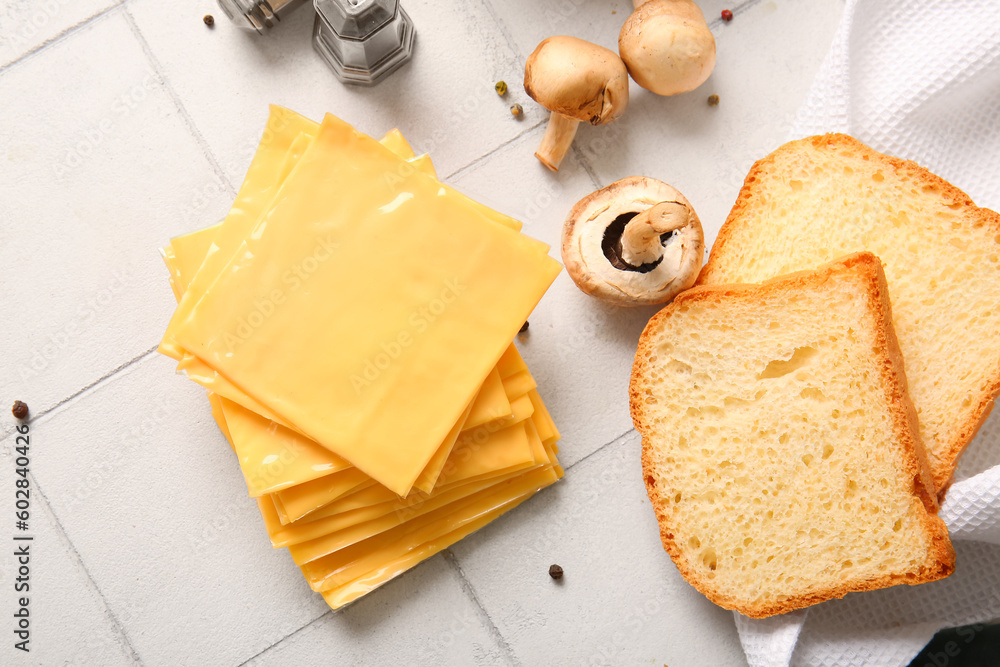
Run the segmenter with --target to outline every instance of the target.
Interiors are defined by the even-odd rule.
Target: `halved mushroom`
[[[613,51],[578,38],[567,36],[553,36],[542,41],[526,61],[524,87],[527,94],[552,113],[545,135],[535,156],[549,169],[556,171],[574,139],[580,121],[585,121],[598,125],[613,121],[624,112],[628,104],[628,72],[622,59]]]
[[[633,176],[618,181],[583,198],[572,209],[564,225],[562,241],[562,257],[568,272],[581,291],[606,301],[629,306],[665,303],[694,284],[701,266],[705,249],[703,233],[699,218],[688,200],[672,186],[652,178]]]
[[[716,46],[714,38],[698,5],[691,0],[635,0],[635,10],[622,27],[619,37],[619,52],[633,79],[641,86],[657,94],[667,96],[693,90],[703,83],[713,71],[716,59]]]

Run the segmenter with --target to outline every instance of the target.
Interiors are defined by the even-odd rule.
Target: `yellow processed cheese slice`
[[[296,563],[300,565],[347,547],[375,535],[468,497],[481,490],[502,483],[501,477],[471,482],[442,493],[435,494],[412,505],[397,501],[396,507],[387,508],[369,508],[353,517],[336,516],[299,527],[288,527],[288,548]],[[364,519],[364,515],[372,515],[368,520],[351,520]]]
[[[462,527],[410,550],[403,555],[393,558],[380,559],[380,564],[365,574],[347,583],[322,592],[324,599],[331,608],[336,610],[372,591],[415,566],[424,560],[449,547],[487,524],[505,512],[515,507],[532,496],[535,492],[529,492],[477,516]]]
[[[488,402],[484,401],[474,405],[463,428],[464,431],[487,423],[511,417],[513,413],[510,404],[504,385],[496,368],[494,368],[484,382],[480,391],[485,393],[493,399]]]
[[[278,488],[308,481],[343,467],[342,460],[331,453],[328,457],[314,457],[310,460],[297,459],[296,470],[306,471],[307,475],[297,476],[291,470],[286,478],[280,480],[274,477],[273,470],[282,464],[272,463],[262,470],[259,461],[270,460],[287,461],[290,452],[282,445],[277,451],[258,451],[243,449],[240,458],[252,497],[275,490],[274,486],[257,486],[253,482],[269,478],[279,483]],[[221,225],[216,226],[174,239],[167,264],[171,271],[171,285],[180,279],[185,288],[201,265]],[[201,361],[188,355],[181,361],[180,368],[202,384],[240,401],[254,411],[272,421],[280,418],[233,386],[226,380],[204,366]],[[300,132],[291,144],[277,173],[277,180],[282,181],[311,141],[311,133]],[[455,440],[450,437],[440,448],[428,468],[422,474],[417,487],[429,491]],[[393,130],[381,141],[403,157],[413,158],[412,150],[397,130]],[[477,413],[503,411],[506,401],[505,397],[493,395],[477,399]],[[415,168],[434,176],[433,166],[428,156],[424,155],[412,161]],[[288,441],[299,444],[308,439],[293,432],[279,433],[285,429],[279,427],[278,444]],[[174,247],[177,247],[184,266],[175,269]],[[320,446],[308,447],[293,447],[296,452],[315,452]],[[239,221],[239,215],[229,217],[229,228],[234,229],[234,220]],[[184,290],[174,286],[179,300]],[[249,470],[247,464],[252,461],[259,462]],[[257,173],[263,173],[263,168],[258,164]],[[488,398],[496,401],[496,409],[493,403],[487,403]],[[335,461],[325,460],[331,456]],[[230,411],[235,410],[230,402]]]
[[[268,190],[274,195],[312,140],[319,125],[279,108],[272,108],[272,120],[269,124],[271,143],[268,150],[259,149],[251,166],[252,179],[248,177],[242,187],[236,203],[223,223],[195,233],[173,239],[172,249],[176,255],[183,255],[185,267],[185,283],[190,283],[197,273],[201,275],[195,280],[195,290],[202,289],[211,276],[213,280],[226,259],[231,257],[261,211],[260,207]],[[281,425],[295,429],[279,416],[247,395],[194,356],[186,353],[179,360],[178,368],[190,378],[211,390]],[[413,152],[398,130],[393,130],[381,140],[400,150],[399,157],[415,160]],[[435,172],[429,158],[424,156],[413,166],[433,176]],[[282,155],[278,155],[277,148],[288,141],[288,150]],[[292,115],[293,122],[285,122],[281,120],[286,112]],[[170,325],[164,341],[173,341]],[[193,302],[189,300],[179,305],[178,310],[189,306]]]
[[[540,438],[545,442],[553,444],[561,437],[549,413],[537,391],[532,391],[527,394],[531,401],[535,411],[541,414],[541,419],[535,422],[538,428]]]
[[[474,436],[470,434],[461,437],[443,470],[443,474],[435,488],[434,493],[444,492],[459,484],[470,481],[474,478],[482,479],[531,466],[534,462],[531,444],[528,440],[526,431],[517,423],[502,429],[492,430],[480,427]],[[304,518],[308,520],[317,520],[360,508],[397,500],[400,498],[384,486],[376,484],[342,496],[338,499],[323,506]]]
[[[367,476],[341,476],[337,479],[317,478],[312,481],[284,488],[276,494],[276,504],[283,523],[287,524],[309,516],[313,512],[353,492],[368,488],[372,484],[361,484],[361,479],[368,480]],[[425,493],[431,492],[455,445],[460,440],[460,435],[481,437],[470,431],[459,431],[459,426],[465,421],[461,418],[449,433],[444,442],[435,455],[435,459],[445,452],[443,459],[439,465],[433,458],[422,474],[428,473],[426,488],[415,486],[414,488]],[[473,405],[485,405],[502,400],[510,414],[510,425],[528,419],[533,409],[526,396],[514,400],[518,407],[518,413],[514,414],[497,376],[496,386],[500,389],[499,395],[486,395],[481,402],[479,395],[473,402]],[[381,487],[386,493],[394,498],[399,497],[385,487]],[[489,410],[492,414],[503,410],[497,408]],[[285,430],[286,435],[295,436],[292,432]],[[323,460],[318,457],[309,460]],[[351,480],[350,486],[345,480]],[[329,457],[336,457],[330,452]]]
[[[448,498],[447,503],[464,497],[516,475],[522,475],[530,469],[550,464],[552,460],[540,439],[532,421],[524,422],[534,462],[526,461],[523,465],[502,474],[481,475],[471,480],[462,480],[436,490],[432,495],[412,494],[405,499],[396,498],[383,502],[364,506],[314,519],[309,517],[289,525],[283,525],[276,512],[265,514],[265,525],[272,543],[276,547],[291,546],[351,528],[358,530],[360,525],[392,513],[397,514],[397,522],[418,516],[441,504],[441,498]],[[372,534],[385,529],[384,525],[377,530],[366,529]]]
[[[292,142],[285,156],[277,175],[276,182],[279,188],[281,183],[283,183],[302,155],[311,143],[315,132],[300,132]]]
[[[461,527],[442,534],[438,531],[449,530],[449,523],[439,527],[427,541],[398,555],[400,551],[396,545],[376,546],[369,550],[365,563],[359,567],[331,563],[328,572],[337,567],[341,568],[331,577],[315,568],[321,561],[311,563],[315,575],[322,583],[309,582],[314,588],[323,588],[322,595],[334,610],[363,595],[436,553],[464,538],[533,495],[537,489],[502,502],[503,494],[492,500],[471,505],[452,513],[452,522],[461,522]],[[561,478],[564,470],[556,463],[551,468],[555,478],[549,477],[550,481],[540,480],[542,488]],[[340,583],[352,576],[365,567],[369,568],[367,572],[345,583]],[[555,461],[554,452],[549,451],[549,456]],[[488,509],[496,501],[496,507]]]
[[[297,485],[350,467],[348,463],[312,441],[233,402],[208,393],[213,403],[213,414],[237,455],[252,497]],[[320,482],[290,494],[290,511],[278,500],[283,522],[288,523],[351,492],[372,485],[361,483],[368,478],[353,473],[324,483]],[[164,251],[164,257],[182,292],[200,264],[192,259],[200,253],[202,257],[211,242],[211,234],[218,230],[217,226],[176,238]],[[480,391],[473,403],[479,415],[505,414],[510,417],[511,407],[495,369],[487,380],[487,392]],[[441,447],[436,455],[445,454],[432,473],[435,481],[458,435],[450,434],[448,445]],[[220,418],[224,405],[229,424]],[[305,497],[310,492],[318,495]]]
[[[219,410],[225,409],[237,433],[235,443],[230,435],[228,439],[236,452],[251,496],[257,496],[306,482],[349,467],[347,462],[311,440],[228,399],[217,398]],[[172,286],[176,281],[175,293],[179,299],[204,258],[220,225],[215,226],[174,239],[162,252],[171,275]],[[491,383],[487,394],[479,393],[473,403],[479,414],[509,413],[509,402],[499,382],[499,375],[494,371],[489,379]],[[431,463],[422,475],[420,489],[427,491],[431,489],[458,435],[450,433]],[[343,492],[331,494],[328,488],[326,498],[338,498]],[[296,142],[306,143],[307,137],[301,133]],[[216,388],[222,379],[213,373]],[[190,361],[190,357],[181,362],[182,368]],[[460,419],[455,428],[465,423]],[[296,150],[294,143],[290,153]]]
[[[405,495],[560,268],[557,263],[539,252],[538,243],[489,220],[420,172],[388,179],[402,162],[385,148],[329,115],[314,141],[287,178],[273,207],[261,218],[230,263],[173,332],[178,343],[319,442],[400,495]],[[381,418],[381,405],[400,406],[402,414],[392,420]]]
[[[450,473],[446,484],[437,484],[433,490],[445,490],[456,484],[469,481],[461,475],[487,477],[492,473],[499,474],[515,465],[510,458],[501,458],[489,453],[514,445],[513,461],[520,463],[527,462],[527,458],[523,458],[525,451],[518,439],[504,439],[504,433],[484,448],[485,456],[479,459],[477,464],[460,466],[459,460],[466,461],[477,454],[477,448],[484,445],[485,440],[495,433],[533,417],[534,407],[527,396],[511,397],[511,404],[516,406],[516,413],[506,420],[487,423],[461,433],[463,448],[455,454],[455,461],[446,461],[441,470],[447,465]],[[322,490],[318,483],[309,490],[317,495],[304,502],[307,507],[314,507],[325,498],[336,496],[339,500],[326,503],[316,511],[303,515],[304,520],[314,520],[352,509],[397,500],[398,496],[383,486],[379,485],[361,487],[347,494]],[[503,471],[494,470],[489,467],[503,461]],[[291,522],[285,517],[283,523]]]
[[[370,570],[381,559],[400,555],[432,539],[456,529],[481,514],[494,509],[512,499],[536,491],[557,481],[559,476],[553,465],[511,479],[390,529],[318,559],[300,565],[304,575],[314,590],[321,591],[350,581]]]
[[[258,217],[273,198],[281,183],[277,180],[287,153],[300,133],[315,135],[318,130],[317,124],[287,109],[271,105],[266,128],[233,206],[222,225],[221,231],[229,234],[218,234],[200,269],[191,281],[187,293],[175,311],[159,349],[162,353],[179,360],[185,354],[185,348],[177,343],[173,335],[174,323],[187,316],[204,291],[213,281]],[[218,245],[226,238],[233,244],[228,247]]]
[[[504,392],[507,396],[522,396],[537,388],[537,384],[530,372],[526,370],[514,374],[502,380]]]
[[[511,345],[503,354],[497,364],[498,371],[500,372],[501,378],[505,379],[519,372],[527,371],[528,368],[514,345]]]
[[[329,475],[270,494],[278,511],[283,523],[290,523],[300,519],[328,504],[357,491],[378,484],[359,469],[353,468]]]
[[[395,154],[404,159],[412,159],[417,155],[398,128],[393,128],[379,141]]]
[[[265,517],[265,523],[272,545],[277,548],[298,544],[369,522],[394,512],[411,513],[409,518],[419,515],[422,509],[431,498],[438,499],[447,494],[456,499],[462,498],[482,489],[525,472],[520,471],[487,479],[454,485],[445,491],[436,491],[433,496],[410,494],[405,500],[398,497],[394,500],[359,508],[320,519],[299,521],[289,525],[282,524],[273,504],[263,503],[263,507],[270,507]]]
[[[233,402],[223,398],[221,402],[227,422],[235,444],[240,466],[246,480],[250,496],[254,497],[275,492],[350,468],[350,463],[321,447],[311,440]]]
[[[492,376],[499,377],[494,369],[474,400],[468,405],[462,415],[445,440],[445,446],[439,447],[417,479],[413,487],[417,491],[424,493],[431,493],[439,477],[440,473],[452,451],[461,431],[467,427],[469,415],[484,396],[484,389]],[[509,407],[509,401],[504,393],[500,399]]]

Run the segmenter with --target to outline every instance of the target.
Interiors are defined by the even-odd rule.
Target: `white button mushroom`
[[[632,78],[641,86],[657,94],[667,96],[693,90],[703,83],[713,71],[716,58],[715,40],[699,7],[692,0],[635,0],[635,10],[623,25],[619,38],[619,52]]]
[[[652,178],[633,176],[616,182],[587,196],[575,205],[565,222],[562,239],[562,257],[568,273],[582,291],[605,301],[628,306],[665,303],[693,285],[701,267],[705,248],[702,228],[698,217],[689,201],[672,186]]]
[[[556,171],[573,141],[580,120],[599,125],[613,121],[624,112],[628,104],[628,73],[624,63],[613,51],[578,38],[567,36],[553,36],[542,41],[526,61],[524,87],[528,95],[552,113],[545,135],[535,156],[549,169]]]

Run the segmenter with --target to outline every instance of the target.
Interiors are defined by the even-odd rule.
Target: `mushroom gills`
[[[622,237],[627,224],[641,212],[635,211],[619,214],[606,229],[603,236],[601,246],[604,254],[614,268],[624,271],[630,271],[640,273],[649,273],[662,263],[664,257],[663,253],[653,261],[637,265],[629,264],[623,257]],[[659,235],[661,247],[665,247],[671,239],[677,235],[677,230],[672,230]]]

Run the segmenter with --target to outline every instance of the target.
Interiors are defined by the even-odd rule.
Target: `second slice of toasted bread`
[[[859,252],[808,273],[797,273],[760,284],[697,287],[681,295],[649,322],[640,339],[630,389],[632,417],[643,438],[643,468],[647,489],[659,522],[662,542],[684,577],[717,604],[753,617],[770,616],[857,591],[937,580],[954,571],[954,555],[945,525],[937,515],[937,503],[892,325],[885,278],[877,256]]]
[[[790,272],[811,269],[845,254],[867,250],[881,258],[888,280],[895,325],[904,358],[909,385],[938,493],[945,491],[960,456],[990,412],[1000,387],[1000,214],[974,205],[965,193],[915,163],[884,155],[843,134],[829,134],[787,143],[754,165],[699,277],[698,284],[755,283]]]

